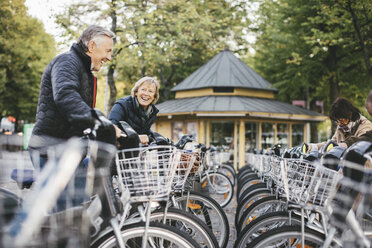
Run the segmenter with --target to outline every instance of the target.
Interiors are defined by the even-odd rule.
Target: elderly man
[[[69,121],[71,116],[75,115],[90,114],[90,110],[95,107],[97,85],[97,81],[92,72],[99,71],[104,63],[111,60],[111,55],[113,48],[113,43],[114,33],[100,26],[92,25],[87,28],[78,39],[77,43],[74,43],[69,51],[58,56],[53,59],[46,68],[43,74],[41,82],[36,119],[36,123],[31,136],[29,144],[29,151],[38,151],[42,159],[46,157],[46,150],[49,146],[58,144],[73,136],[77,136],[81,135],[81,130],[73,126]],[[43,165],[41,160],[41,167]]]
[[[70,122],[72,115],[91,115],[91,110],[95,107],[97,84],[93,71],[99,71],[104,63],[111,60],[111,55],[113,48],[113,43],[114,33],[100,26],[92,25],[83,31],[77,42],[73,44],[68,52],[59,55],[52,60],[46,68],[42,76],[37,110],[36,121],[30,140],[28,149],[36,169],[43,168],[48,159],[47,154],[48,147],[62,143],[72,136],[81,136],[84,127],[78,127]],[[88,197],[77,194],[70,198],[68,196],[69,189],[65,189],[59,197],[58,200],[56,211],[62,210],[67,207],[67,199],[72,199],[72,206],[78,205],[84,201]],[[82,161],[75,173],[75,181],[74,190],[84,191],[86,170]],[[115,140],[115,130],[113,136]]]

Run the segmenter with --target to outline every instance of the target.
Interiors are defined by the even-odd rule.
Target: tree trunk
[[[110,65],[107,75],[107,82],[109,85],[110,91],[110,95],[108,105],[107,112],[108,114],[111,110],[116,100],[117,93],[117,89],[115,84],[114,75],[114,65]]]
[[[353,24],[355,31],[357,34],[359,41],[359,45],[360,45],[364,60],[367,70],[368,74],[372,76],[372,68],[369,57],[367,48],[365,45],[365,40],[362,34],[357,16],[356,15],[352,6],[352,4],[350,0],[347,3],[347,8],[352,17]]]
[[[112,55],[112,59],[107,75],[107,82],[109,86],[110,90],[109,103],[108,101],[107,112],[108,114],[116,101],[117,91],[114,78],[115,67],[116,67],[114,55]],[[116,35],[117,24],[116,5],[116,0],[111,0],[111,9],[110,16],[112,20],[111,25],[111,31]],[[116,38],[113,39],[114,47],[116,43]]]
[[[319,138],[318,137],[318,123],[314,122],[311,122],[310,125],[310,143],[316,143],[320,142]]]
[[[329,49],[329,65],[328,67],[331,74],[331,76],[329,80],[329,94],[330,104],[332,104],[336,99],[339,95],[340,90],[339,87],[338,77],[337,68],[337,57],[336,55],[337,47],[331,46]],[[332,122],[332,133],[334,133],[336,129],[336,125]]]
[[[170,83],[176,71],[176,66],[174,65],[172,65],[170,74],[166,77],[164,72],[164,68],[165,67],[161,66],[160,67],[159,73],[161,82],[160,83],[162,87],[162,89],[160,93],[161,96],[163,101],[169,100],[170,98],[170,87],[171,87]]]

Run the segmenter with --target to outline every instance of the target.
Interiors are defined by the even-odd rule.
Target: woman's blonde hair
[[[146,82],[151,84],[151,83],[155,84],[156,88],[156,89],[153,102],[151,103],[154,104],[158,101],[159,97],[159,91],[160,85],[156,78],[152,77],[150,77],[146,76],[137,81],[133,87],[131,91],[131,96],[134,98],[136,94],[137,93],[139,88]]]

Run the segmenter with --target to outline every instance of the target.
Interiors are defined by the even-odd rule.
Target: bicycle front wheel
[[[236,242],[235,243],[234,247],[238,248],[242,247],[246,247],[246,245],[250,243],[255,238],[270,230],[286,225],[301,225],[301,217],[293,214],[290,219],[288,212],[280,211],[282,212],[274,212],[263,215],[257,218],[251,222],[241,231]]]
[[[279,247],[302,247],[302,241],[301,226],[283,226],[278,228],[271,230],[259,236],[251,242],[246,246],[243,247],[250,248],[263,247],[267,248],[272,247],[270,248]],[[325,238],[324,234],[305,227],[304,240],[305,247],[319,248],[323,246]],[[338,247],[334,244],[331,244],[331,247]]]
[[[207,173],[205,177],[203,177],[201,184],[201,192],[206,194],[208,195],[218,202],[222,208],[226,207],[229,204],[233,197],[234,193],[234,187],[231,182],[229,178],[225,175],[219,172],[210,172],[212,173]]]
[[[166,223],[164,224],[170,225],[186,233],[196,241],[200,244],[200,247],[207,248],[214,248],[219,247],[218,242],[216,238],[208,226],[204,222],[194,215],[183,210],[171,208],[170,207],[165,215],[164,209],[158,210],[151,213],[150,219],[153,223],[153,221],[158,221],[163,223],[165,217]]]
[[[200,247],[193,239],[179,230],[171,226],[170,226],[158,222],[154,223],[151,223],[147,231],[147,239],[145,248],[191,248]],[[125,247],[136,248],[141,248],[142,246],[143,238],[145,234],[145,223],[137,223],[126,226],[124,226],[121,231],[121,235],[125,245]],[[99,248],[111,248],[118,247],[116,238],[113,232],[109,232],[94,242],[90,247]]]

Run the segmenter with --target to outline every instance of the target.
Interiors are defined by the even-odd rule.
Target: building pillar
[[[238,157],[238,148],[239,150],[238,143],[238,130],[237,123],[238,125],[238,120],[234,120],[234,142],[233,140],[234,144],[234,159],[233,164],[235,169],[237,169]]]
[[[204,120],[202,119],[198,121],[199,125],[198,126],[198,142],[201,143],[205,144],[206,142],[205,133],[205,129]]]
[[[239,128],[239,158],[238,169],[244,166],[245,164],[245,123],[244,119],[240,119]]]
[[[292,123],[289,123],[289,128],[288,132],[289,130],[288,142],[288,146],[289,148],[292,147]]]
[[[207,120],[206,126],[207,124],[206,131],[206,146],[209,147],[210,147],[210,134],[211,136],[210,127],[210,120]]]

